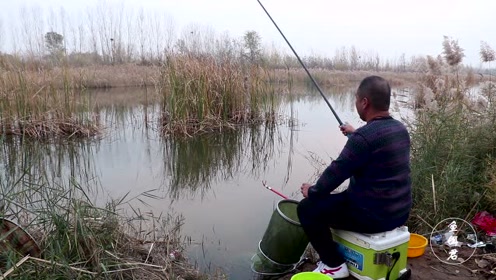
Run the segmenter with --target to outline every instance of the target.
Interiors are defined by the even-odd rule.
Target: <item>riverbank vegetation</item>
[[[49,83],[38,84],[28,80],[24,72],[0,72],[0,135],[7,136],[12,135],[40,139],[59,138],[85,138],[94,136],[99,133],[98,123],[92,114],[86,110],[87,106],[84,99],[79,98],[76,92],[66,82],[63,75],[59,77],[63,82],[63,88],[59,88]]]
[[[496,84],[490,80],[475,87],[471,78],[460,76],[460,64],[464,56],[463,50],[455,40],[444,38],[442,60],[428,57],[429,69],[422,77],[417,86],[416,97],[413,104],[415,115],[410,124],[412,143],[412,176],[414,203],[410,224],[413,229],[427,233],[441,220],[452,217],[460,218],[470,221],[477,212],[484,210],[491,212],[496,211],[496,182],[494,174],[496,163]],[[481,47],[481,60],[487,64],[494,60],[494,52],[488,45]]]
[[[191,135],[235,127],[236,125],[278,121],[280,117],[277,112],[276,95],[289,91],[294,84],[312,84],[302,69],[288,58],[275,59],[273,54],[262,54],[258,35],[254,32],[247,32],[243,40],[231,46],[221,46],[200,54],[194,46],[194,42],[183,41],[182,48],[167,53],[163,60],[124,62],[119,63],[102,58],[79,68],[68,54],[55,61],[51,55],[31,58],[2,55],[0,61],[1,106],[2,112],[0,121],[2,135],[21,135],[39,139],[50,137],[78,138],[98,135],[101,131],[97,116],[91,114],[93,103],[80,97],[82,92],[92,88],[132,86],[152,87],[156,89],[149,96],[160,97],[163,111],[157,121],[164,135]],[[339,69],[337,60],[327,65],[326,59],[312,62],[312,58],[307,58],[306,62],[314,67],[310,69],[320,85],[324,87],[347,86],[360,80],[367,75],[380,73],[395,86],[410,86],[415,84],[418,74],[426,72],[430,61],[420,58],[416,58],[394,71],[386,71],[387,67],[380,64],[374,69],[365,61],[360,60],[350,66],[350,71]],[[475,83],[487,79],[468,71],[459,69],[458,76],[470,76]],[[286,66],[279,65],[283,59]],[[346,59],[351,61],[352,53]]]
[[[107,16],[108,7],[97,7],[94,13],[88,12],[88,22],[65,24],[66,15],[54,16],[51,24],[46,24],[43,16],[27,11],[19,29],[23,39],[13,38],[14,51],[0,54],[0,140],[22,141],[26,138],[46,140],[91,138],[100,135],[103,129],[95,112],[92,101],[83,94],[87,89],[136,86],[153,88],[153,98],[161,104],[155,120],[162,136],[188,136],[234,128],[241,125],[262,124],[270,127],[278,122],[277,94],[289,91],[294,83],[311,83],[294,56],[273,47],[265,47],[256,31],[247,31],[242,38],[234,38],[226,34],[216,35],[211,29],[195,25],[188,26],[178,35],[169,19],[138,14]],[[386,77],[394,87],[407,86],[414,89],[415,95],[411,97],[414,116],[409,122],[412,138],[412,171],[414,207],[409,224],[414,231],[429,232],[436,223],[448,217],[469,219],[479,210],[495,211],[496,199],[496,107],[496,87],[489,70],[477,70],[462,66],[463,51],[456,41],[446,38],[443,45],[444,53],[438,56],[384,59],[375,53],[361,51],[352,46],[338,49],[333,57],[307,56],[302,58],[323,87],[355,84],[367,75],[376,74]],[[127,199],[112,200],[103,206],[97,206],[77,180],[53,182],[21,172],[17,178],[0,178],[3,203],[0,214],[27,229],[39,243],[41,254],[27,258],[18,250],[1,251],[2,274],[21,279],[75,278],[150,279],[207,279],[180,257],[186,244],[178,231],[183,221],[177,217],[135,213],[132,218],[120,212]],[[176,176],[185,170],[196,170],[197,177],[177,184],[200,185],[213,170],[197,167],[189,161],[169,167]],[[221,156],[210,156],[209,145],[199,145],[199,151],[186,151],[180,147],[167,147],[176,154],[204,151],[215,161],[226,161]],[[481,60],[489,65],[495,58],[495,52],[484,42],[481,47]],[[239,138],[234,137],[232,149],[240,149]],[[227,164],[236,160],[234,156],[227,159]]]
[[[55,179],[39,171],[43,168],[32,166],[18,172],[1,172],[0,189],[2,199],[0,206],[0,276],[11,279],[178,279],[225,279],[220,272],[209,276],[201,273],[184,258],[184,249],[191,244],[186,237],[181,234],[181,227],[184,222],[182,217],[172,211],[160,214],[144,213],[132,206],[134,202],[158,198],[150,191],[134,197],[126,195],[117,199],[112,199],[105,203],[95,197],[94,181],[76,181],[76,177],[64,176]]]
[[[87,89],[138,86],[155,88],[154,94],[161,98],[162,112],[156,121],[164,135],[183,135],[187,136],[234,127],[238,125],[277,121],[279,117],[274,99],[277,94],[288,92],[294,83],[311,84],[310,80],[294,56],[281,48],[266,45],[256,31],[248,31],[240,38],[231,37],[228,33],[218,34],[209,27],[191,24],[177,32],[173,21],[167,17],[122,9],[117,11],[102,3],[89,9],[86,17],[81,17],[81,22],[69,21],[64,11],[50,13],[50,18],[40,10],[25,10],[23,20],[11,28],[23,35],[8,38],[13,49],[7,53],[0,53],[0,76],[2,113],[0,122],[1,134],[23,135],[34,138],[61,137],[69,138],[91,137],[101,132],[97,119],[92,113],[92,102],[82,102],[75,97]],[[327,57],[316,55],[303,56],[303,60],[322,87],[353,85],[367,75],[380,73],[395,86],[410,86],[416,83],[417,76],[427,72],[431,61],[421,56],[407,58],[404,54],[395,59],[385,59],[375,52],[359,50],[353,46],[336,49],[333,56]],[[487,79],[485,73],[478,75],[474,70],[459,64],[457,75],[462,76],[470,75],[475,82]]]

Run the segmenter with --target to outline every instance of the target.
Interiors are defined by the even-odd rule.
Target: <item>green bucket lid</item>
[[[291,280],[332,280],[333,278],[324,274],[317,272],[303,272],[296,274],[291,277]]]

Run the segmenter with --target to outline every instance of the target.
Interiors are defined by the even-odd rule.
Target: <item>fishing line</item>
[[[260,5],[270,19],[282,36],[295,55],[299,62],[302,66],[313,83],[316,87],[320,94],[323,98],[335,117],[341,127],[343,123],[331,105],[321,89],[301,59],[283,33],[271,16],[268,12],[263,5],[260,0],[257,0]]]

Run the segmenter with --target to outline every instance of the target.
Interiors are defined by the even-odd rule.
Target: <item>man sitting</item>
[[[412,205],[410,170],[410,139],[408,131],[404,125],[390,116],[389,112],[391,89],[387,81],[377,76],[370,76],[361,81],[356,93],[356,108],[360,117],[367,124],[355,130],[351,125],[345,124],[339,128],[349,138],[339,157],[328,166],[314,185],[303,183],[301,189],[304,199],[298,204],[298,214],[301,224],[313,247],[321,257],[316,270],[337,279],[349,277],[349,273],[343,256],[339,253],[337,244],[332,238],[330,228],[365,233],[377,233],[391,230],[404,224],[408,219]],[[347,179],[350,179],[350,184],[345,191],[335,194],[329,194]]]

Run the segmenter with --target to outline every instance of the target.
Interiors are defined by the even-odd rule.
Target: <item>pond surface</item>
[[[3,143],[4,159],[2,163],[4,170],[20,168],[26,163],[48,167],[56,178],[70,174],[83,183],[91,182],[100,187],[95,189],[94,199],[104,204],[109,198],[132,197],[145,193],[150,193],[161,198],[141,197],[146,204],[133,201],[127,211],[139,209],[142,213],[150,211],[156,214],[173,212],[184,215],[183,235],[191,237],[191,245],[188,249],[188,255],[194,263],[208,272],[220,267],[233,279],[251,279],[250,261],[267,226],[275,205],[281,198],[263,187],[261,181],[266,180],[268,185],[294,199],[300,200],[299,186],[304,182],[314,182],[319,172],[337,156],[347,140],[339,131],[337,122],[318,92],[307,89],[285,97],[281,102],[279,111],[287,119],[292,116],[293,120],[274,127],[254,126],[181,140],[161,137],[157,131],[155,122],[158,107],[143,89],[121,89],[111,91],[90,93],[92,100],[98,104],[95,109],[106,129],[102,139],[88,143],[26,145],[20,150],[16,141]],[[328,97],[341,119],[357,127],[363,124],[355,113],[354,102],[354,90],[327,89]],[[403,103],[395,101],[392,111],[396,117]]]

